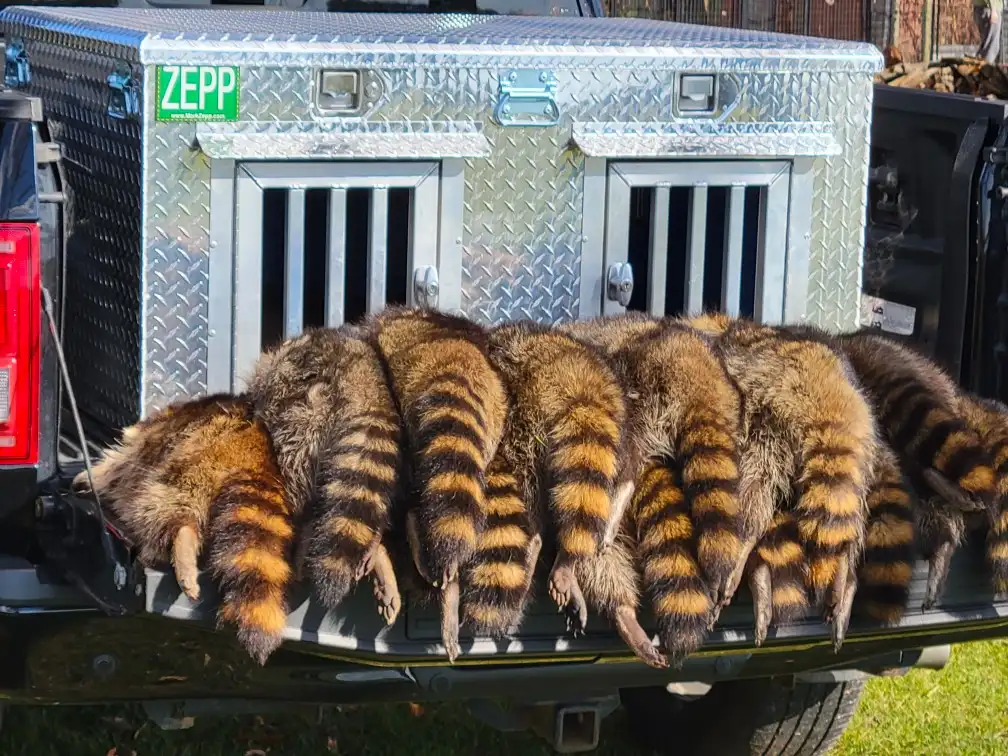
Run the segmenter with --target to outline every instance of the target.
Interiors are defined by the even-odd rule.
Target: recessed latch
[[[628,306],[632,296],[634,282],[632,268],[629,263],[617,263],[610,266],[608,270],[607,295],[610,301],[618,302],[623,308]]]
[[[123,120],[137,118],[140,110],[139,84],[128,66],[123,66],[118,68],[106,78],[109,91],[107,113],[110,117]]]
[[[498,100],[493,113],[494,120],[501,126],[552,126],[558,124],[560,112],[555,100],[557,88],[556,78],[552,72],[528,69],[520,70],[516,69],[506,72],[499,81]]]
[[[22,40],[17,38],[13,38],[7,41],[5,53],[5,74],[4,78],[5,84],[8,88],[24,88],[30,83],[31,75],[27,51]]]

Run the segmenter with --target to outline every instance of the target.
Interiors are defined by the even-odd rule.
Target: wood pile
[[[893,60],[887,56],[888,66],[876,76],[876,82],[904,88],[930,89],[936,91],[962,94],[989,99],[1008,99],[1008,74],[1004,67],[988,64],[981,59],[973,58],[948,58],[930,63],[908,63]]]

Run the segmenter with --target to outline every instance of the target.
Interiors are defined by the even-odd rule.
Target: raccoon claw
[[[984,503],[967,495],[960,487],[933,468],[928,468],[922,471],[922,476],[929,487],[943,499],[945,504],[956,508],[963,512],[972,512],[986,509]]]
[[[628,606],[619,606],[614,617],[616,628],[620,636],[637,657],[653,668],[664,669],[669,665],[668,659],[656,648],[639,623],[633,608]]]
[[[172,547],[172,563],[177,582],[184,593],[192,602],[199,601],[200,591],[198,580],[199,573],[198,566],[198,557],[200,549],[200,539],[195,529],[190,525],[183,525],[178,530],[175,536]]]
[[[832,626],[831,634],[835,653],[839,651],[843,643],[850,621],[854,596],[857,589],[857,581],[856,576],[851,566],[852,562],[850,555],[845,555],[841,558],[834,581],[828,592],[824,617],[824,621]]]
[[[572,569],[569,565],[556,562],[551,571],[548,586],[549,594],[559,607],[560,611],[568,613],[568,621],[574,625],[574,632],[583,631],[587,623],[587,606],[577,580]]]
[[[398,588],[397,580],[391,559],[384,545],[379,544],[368,557],[365,575],[370,574],[372,579],[373,593],[378,605],[378,611],[385,621],[390,627],[396,620],[401,607],[401,595]]]
[[[445,585],[441,593],[441,630],[442,640],[449,662],[453,663],[462,651],[459,644],[459,583],[456,581]]]

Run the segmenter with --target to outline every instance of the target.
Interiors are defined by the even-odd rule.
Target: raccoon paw
[[[668,659],[656,648],[651,639],[640,625],[633,607],[627,606],[619,606],[615,612],[614,621],[618,632],[620,636],[637,657],[653,668],[664,669],[668,667]]]
[[[401,608],[401,597],[392,561],[384,545],[379,544],[368,556],[365,574],[371,576],[374,596],[378,604],[378,612],[389,626],[395,623]]]
[[[560,612],[567,614],[569,627],[576,636],[584,632],[587,622],[587,605],[574,572],[570,565],[558,561],[554,565],[549,576],[548,589],[551,597],[557,605]]]
[[[187,525],[183,525],[177,530],[172,546],[172,563],[177,583],[187,597],[194,602],[198,601],[200,596],[198,558],[201,547],[200,538],[194,527]]]
[[[929,570],[925,598],[921,608],[928,610],[934,607],[944,592],[952,556],[955,550],[955,544],[950,541],[944,541],[937,546],[929,559]]]
[[[459,606],[460,596],[459,583],[455,581],[444,586],[441,591],[440,607],[441,611],[441,630],[442,640],[449,662],[454,662],[461,652],[459,641]]]
[[[844,641],[851,617],[853,601],[857,588],[857,580],[850,553],[841,556],[834,581],[827,594],[824,621],[832,626],[831,632],[834,650],[838,652]]]
[[[772,581],[770,567],[763,562],[755,565],[749,573],[749,585],[752,596],[754,616],[754,645],[760,648],[765,641],[771,624],[773,614],[772,595]]]

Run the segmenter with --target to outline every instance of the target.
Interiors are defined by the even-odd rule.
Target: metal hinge
[[[24,88],[30,83],[31,75],[27,52],[21,39],[14,38],[7,41],[5,52],[5,85],[10,88]]]
[[[511,70],[501,77],[499,84],[498,100],[493,112],[494,120],[502,126],[552,126],[558,122],[560,113],[555,98],[557,83],[554,74],[550,71],[528,70]]]
[[[109,99],[107,109],[107,113],[110,117],[123,120],[138,118],[140,109],[139,84],[133,74],[132,70],[127,64],[120,67],[106,78],[109,89]]]

